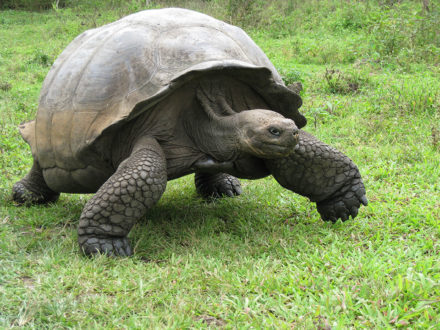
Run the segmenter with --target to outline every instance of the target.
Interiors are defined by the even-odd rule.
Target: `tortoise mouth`
[[[282,158],[288,156],[294,152],[297,142],[295,143],[285,144],[281,145],[276,143],[270,142],[260,141],[254,144],[250,143],[246,144],[250,149],[250,153],[257,157],[265,159]]]
[[[281,157],[283,157],[288,156],[294,152],[294,148],[296,144],[297,143],[286,146],[284,145],[280,145],[273,143],[264,143],[265,148],[263,152],[266,156],[262,158],[266,158]],[[266,150],[269,149],[269,151]]]

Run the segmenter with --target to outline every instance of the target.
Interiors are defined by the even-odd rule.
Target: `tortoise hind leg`
[[[198,194],[205,198],[217,198],[225,196],[232,197],[238,195],[242,193],[241,185],[239,180],[233,176],[225,173],[218,173],[214,174],[197,172],[195,175],[195,183]]]
[[[42,171],[37,161],[34,160],[33,166],[28,174],[24,178],[19,181],[15,183],[12,189],[13,194],[12,195],[13,200],[19,204],[45,204],[57,201],[60,194],[50,189],[47,185],[44,179]]]
[[[116,172],[104,183],[93,197],[88,201],[81,215],[78,231],[78,239],[81,249],[86,255],[103,254],[111,256],[130,256],[132,252],[127,236],[135,222],[145,214],[147,210],[159,200],[165,189],[167,181],[165,156],[156,140],[151,139],[149,143],[138,148],[125,160],[119,166]]]

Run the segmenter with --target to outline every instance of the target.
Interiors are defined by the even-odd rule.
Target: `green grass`
[[[440,321],[440,80],[438,40],[429,37],[429,27],[413,30],[420,21],[420,3],[408,1],[385,8],[371,1],[331,8],[335,1],[327,1],[320,9],[315,0],[305,4],[287,1],[293,8],[271,5],[264,14],[257,7],[249,9],[257,19],[253,28],[246,13],[228,16],[228,6],[222,12],[220,1],[203,2],[181,1],[184,5],[242,24],[289,81],[301,80],[304,86],[302,110],[309,120],[306,130],[348,154],[359,166],[364,179],[370,204],[362,209],[355,220],[333,224],[322,222],[313,204],[306,199],[283,189],[272,178],[243,182],[244,195],[208,203],[196,196],[192,175],[170,182],[162,199],[132,231],[130,237],[135,249],[135,257],[123,259],[96,258],[91,260],[80,255],[76,240],[76,228],[82,208],[90,196],[63,194],[58,203],[50,206],[16,207],[9,196],[13,183],[25,175],[31,164],[30,150],[18,134],[17,124],[35,117],[41,84],[54,59],[75,36],[85,29],[111,21],[142,5],[134,0],[129,7],[120,7],[100,12],[71,8],[38,13],[15,11],[0,11],[0,327],[51,328],[61,327],[100,328],[188,328],[192,327],[261,328],[393,328],[404,327],[437,329]],[[433,22],[440,17],[435,7],[427,19]],[[274,15],[266,29],[262,28],[270,15]],[[400,17],[408,20],[395,22]]]

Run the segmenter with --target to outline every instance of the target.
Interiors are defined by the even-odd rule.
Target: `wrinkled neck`
[[[200,106],[193,112],[194,116],[189,117],[185,123],[187,133],[195,145],[205,154],[209,155],[219,161],[232,161],[237,159],[239,155],[239,148],[238,139],[239,130],[237,127],[238,123],[238,119],[236,115],[220,116],[215,117],[209,116],[206,113]]]

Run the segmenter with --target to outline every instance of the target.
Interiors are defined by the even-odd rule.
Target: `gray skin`
[[[87,255],[101,253],[113,256],[128,256],[133,253],[127,236],[132,226],[162,197],[167,181],[194,172],[197,192],[205,198],[240,195],[242,191],[238,178],[256,179],[271,175],[284,187],[309,198],[315,202],[323,219],[334,221],[356,216],[361,203],[366,205],[365,191],[358,169],[348,157],[321,142],[309,134],[296,128],[292,121],[275,112],[267,110],[251,110],[266,108],[265,102],[247,85],[226,77],[209,78],[186,85],[158,104],[150,111],[118,128],[117,132],[108,131],[97,144],[97,149],[108,162],[107,167],[113,169],[104,182],[92,181],[85,189],[83,180],[67,182],[52,171],[42,171],[37,160],[27,176],[13,186],[13,199],[19,203],[47,203],[56,201],[60,192],[96,192],[84,208],[79,221],[78,240],[82,251]]]

